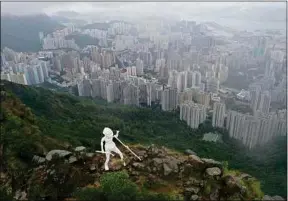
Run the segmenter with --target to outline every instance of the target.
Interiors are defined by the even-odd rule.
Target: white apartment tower
[[[226,110],[225,104],[219,103],[220,102],[215,102],[213,108],[212,125],[214,127],[220,127],[220,128],[224,126],[225,112],[225,108]]]

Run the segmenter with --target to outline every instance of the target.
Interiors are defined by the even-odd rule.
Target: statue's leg
[[[113,151],[119,155],[121,159],[121,161],[122,161],[124,166],[126,166],[126,164],[124,160],[122,152],[115,146],[113,150]]]
[[[106,150],[105,149],[106,153],[106,158],[105,165],[104,166],[106,171],[110,170],[109,169],[108,164],[110,160],[110,152]]]

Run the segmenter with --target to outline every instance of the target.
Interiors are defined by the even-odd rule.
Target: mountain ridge
[[[46,34],[51,33],[56,30],[65,27],[56,21],[44,14],[38,14],[36,15],[19,16],[9,15],[5,15],[1,16],[1,49],[7,47],[19,52],[33,52],[41,50],[41,45],[39,37],[39,32],[42,32]]]

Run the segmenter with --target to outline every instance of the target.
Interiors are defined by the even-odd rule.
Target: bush
[[[131,181],[127,173],[122,171],[123,172],[113,172],[107,173],[101,176],[100,181],[101,186],[100,187],[101,191],[104,193],[105,197],[109,200],[132,200],[136,199],[138,193],[138,189],[136,184]]]

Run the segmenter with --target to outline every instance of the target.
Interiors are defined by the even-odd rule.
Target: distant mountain
[[[39,38],[39,32],[44,32],[44,34],[48,34],[58,29],[65,27],[46,15],[38,15],[20,16],[2,15],[1,18],[1,49],[5,47],[11,48],[16,51],[31,52],[37,51],[41,49],[41,46]]]

